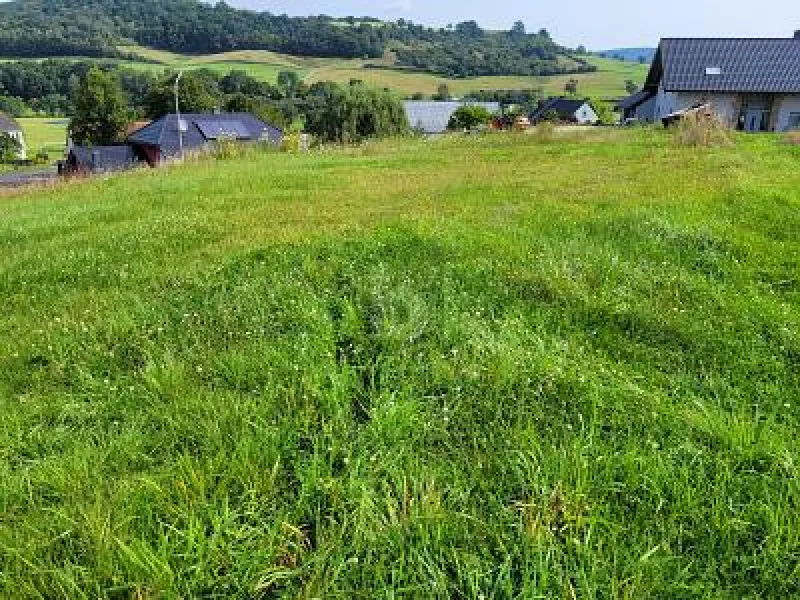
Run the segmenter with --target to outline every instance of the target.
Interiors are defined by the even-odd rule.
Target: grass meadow
[[[800,424],[800,151],[772,136],[737,137],[733,148],[680,148],[665,132],[629,130],[568,136],[496,135],[394,141],[304,155],[256,154],[5,194],[0,205],[0,598],[567,598],[787,598],[800,596],[798,436]]]
[[[50,158],[54,160],[62,157],[66,144],[68,118],[48,118],[36,117],[34,118],[17,118],[24,132],[29,156],[33,157],[39,152],[47,152]]]
[[[406,96],[419,92],[430,95],[435,94],[442,83],[446,83],[453,95],[462,95],[478,90],[503,89],[525,89],[540,88],[548,95],[564,94],[564,85],[573,78],[579,82],[579,95],[605,98],[626,96],[625,81],[632,80],[638,84],[643,83],[649,66],[597,57],[587,57],[588,61],[598,67],[598,72],[572,75],[535,77],[515,76],[497,76],[457,79],[451,79],[431,74],[392,68],[394,63],[391,54],[380,60],[337,59],[310,57],[298,57],[266,51],[236,51],[210,55],[190,56],[136,46],[124,46],[122,50],[139,54],[158,63],[139,63],[123,61],[126,67],[151,71],[169,68],[208,68],[224,74],[235,68],[244,70],[257,79],[272,83],[276,82],[278,73],[284,70],[298,71],[306,82],[332,81],[343,83],[356,79],[372,85],[389,88]],[[382,68],[371,68],[367,65],[376,65]]]

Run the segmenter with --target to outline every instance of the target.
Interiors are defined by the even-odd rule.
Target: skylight
[[[706,68],[705,72],[707,76],[717,76],[721,75],[721,67],[706,67]]]

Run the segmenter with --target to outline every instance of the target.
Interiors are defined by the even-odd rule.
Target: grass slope
[[[66,143],[68,119],[52,118],[19,118],[18,121],[23,128],[29,155],[33,156],[40,151],[47,152],[51,158],[60,158],[63,154]]]
[[[265,51],[241,51],[201,56],[190,56],[133,46],[123,48],[129,52],[134,52],[173,68],[210,68],[224,73],[232,69],[243,69],[254,77],[274,83],[279,72],[288,69],[298,71],[307,82],[330,81],[346,83],[353,79],[359,79],[374,85],[390,88],[407,95],[419,92],[434,94],[441,83],[446,83],[453,94],[462,95],[472,91],[484,89],[512,89],[543,88],[546,94],[564,94],[564,84],[573,77],[579,81],[579,93],[599,97],[617,97],[625,95],[625,83],[629,78],[639,84],[645,80],[647,66],[596,57],[587,57],[588,61],[599,68],[597,73],[543,77],[529,77],[515,76],[450,79],[434,75],[390,68],[394,65],[391,56],[375,61],[296,57]],[[152,70],[159,65],[141,63],[127,63],[134,68]],[[368,68],[367,65],[376,65],[384,68]]]
[[[797,150],[769,136],[740,138],[737,148],[699,150],[674,147],[664,133],[623,131],[551,140],[533,136],[497,136],[373,144],[360,149],[303,156],[273,154],[138,173],[13,195],[0,203],[0,462],[0,598],[326,597],[527,598],[786,598],[798,595],[800,335],[800,177]]]

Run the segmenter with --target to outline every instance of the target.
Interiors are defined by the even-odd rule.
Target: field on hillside
[[[800,178],[798,149],[772,136],[737,137],[735,148],[679,148],[664,131],[615,130],[553,138],[543,135],[495,135],[395,141],[299,156],[276,153],[144,171],[0,197],[0,465],[0,598],[788,598],[800,595],[800,453]]]
[[[18,121],[23,129],[28,147],[28,154],[32,156],[41,151],[47,152],[51,159],[57,159],[63,155],[66,144],[66,131],[69,119],[55,118],[19,118]]]
[[[647,66],[596,57],[587,57],[588,61],[598,67],[599,72],[566,76],[534,77],[509,76],[462,79],[450,79],[434,75],[391,68],[393,63],[390,55],[382,60],[355,60],[295,57],[264,51],[241,51],[194,57],[134,46],[123,48],[129,52],[135,52],[170,67],[210,68],[219,72],[226,72],[232,69],[242,69],[261,80],[274,82],[279,72],[288,69],[298,71],[309,84],[319,81],[333,81],[346,83],[353,79],[359,79],[371,84],[390,88],[407,95],[418,92],[433,95],[441,83],[446,83],[453,94],[462,95],[472,91],[487,89],[517,89],[542,88],[548,95],[564,94],[564,84],[573,77],[579,81],[579,93],[589,96],[616,97],[626,95],[625,83],[629,78],[637,83],[643,82],[647,72]],[[138,68],[152,69],[156,65],[142,64]],[[369,64],[382,68],[368,68]]]

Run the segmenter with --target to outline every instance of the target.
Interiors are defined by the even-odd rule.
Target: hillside
[[[772,136],[736,137],[736,147],[682,149],[663,131],[613,130],[560,137],[497,135],[385,142],[300,156],[274,153],[153,170],[7,195],[0,200],[0,450],[0,598],[789,598],[797,596],[800,408],[800,176],[797,149]]]
[[[650,65],[656,53],[656,48],[652,47],[640,47],[638,48],[620,48],[597,52],[596,54],[601,57],[638,63]]]
[[[191,54],[204,54],[243,50],[266,50],[294,55],[340,58],[380,59],[388,51],[394,52],[398,64],[407,68],[454,77],[497,75],[550,75],[591,70],[591,65],[554,42],[545,30],[529,35],[522,26],[506,32],[485,31],[474,22],[461,23],[450,29],[433,29],[402,20],[395,23],[364,21],[343,26],[342,22],[326,17],[293,18],[232,8],[221,2],[214,5],[192,0],[15,0],[0,4],[0,48],[7,57],[98,56],[124,59],[117,47],[121,44],[133,42],[151,48]]]

